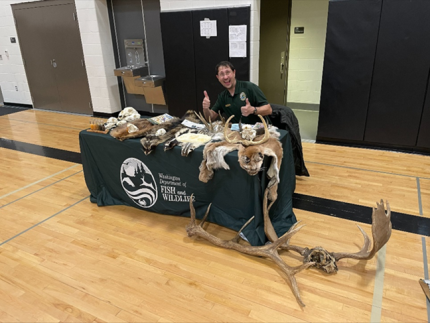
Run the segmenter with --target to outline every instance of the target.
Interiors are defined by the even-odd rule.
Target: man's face
[[[219,81],[226,89],[230,89],[235,86],[236,82],[235,75],[235,71],[232,71],[230,67],[226,66],[220,66],[218,69],[218,73],[217,77]]]

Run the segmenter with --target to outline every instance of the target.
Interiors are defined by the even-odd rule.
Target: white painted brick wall
[[[117,78],[113,73],[115,68],[114,53],[109,22],[107,5],[106,0],[75,0],[84,55],[93,108],[94,112],[109,113],[113,113],[121,110]]]
[[[106,0],[75,0],[88,78],[94,112],[113,113],[121,110],[117,80],[113,73],[115,67]],[[10,43],[10,36],[18,39],[12,13],[11,4],[25,2],[21,0],[0,0],[0,54],[2,58],[0,62],[0,84],[5,102],[21,104],[32,104],[26,76],[18,43],[14,44]],[[16,84],[19,91],[14,90]],[[6,55],[7,50],[9,54],[9,59]]]
[[[288,102],[319,104],[321,87],[322,73],[324,56],[329,0],[293,0],[292,7],[290,53],[288,83]],[[294,27],[304,27],[304,34],[294,34]]]
[[[250,42],[250,81],[254,83],[258,84],[259,74],[258,75],[259,61],[260,28],[260,0],[160,0],[160,4],[161,12],[165,11],[188,10],[208,8],[219,8],[245,6],[251,5]]]
[[[10,42],[10,37],[16,37],[16,32],[11,8],[10,4],[18,2],[18,1],[1,0],[0,3],[0,53],[1,57],[0,64],[0,85],[3,96],[5,102],[13,102],[27,104],[31,104],[31,100],[29,98],[28,88],[21,56],[21,54],[18,43],[14,44]],[[16,91],[15,86],[18,86],[18,91]]]

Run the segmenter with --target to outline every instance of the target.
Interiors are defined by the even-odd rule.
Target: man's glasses
[[[233,73],[232,72],[231,70],[227,70],[229,71],[222,72],[217,75],[220,77],[229,76]]]

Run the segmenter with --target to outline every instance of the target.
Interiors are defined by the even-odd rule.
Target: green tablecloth
[[[129,139],[122,142],[106,134],[93,133],[85,130],[79,134],[82,162],[86,184],[91,194],[90,200],[99,206],[118,205],[126,205],[153,212],[170,215],[189,216],[189,198],[192,193],[195,197],[194,205],[198,219],[203,216],[209,204],[213,203],[208,217],[209,221],[238,231],[249,218],[255,215],[255,219],[242,232],[252,245],[262,245],[267,241],[264,231],[262,204],[264,190],[267,183],[266,172],[262,171],[257,176],[250,176],[239,166],[237,151],[228,154],[224,157],[231,170],[215,170],[214,178],[207,183],[199,181],[199,167],[202,160],[203,146],[198,148],[187,157],[181,156],[180,146],[165,152],[163,145],[159,145],[153,153],[144,155],[139,139]],[[292,198],[295,187],[295,172],[290,138],[288,131],[280,130],[281,134],[280,140],[285,151],[280,172],[280,181],[277,200],[270,210],[271,219],[278,236],[284,234],[296,221],[292,208]],[[266,157],[265,166],[269,165],[270,160]]]

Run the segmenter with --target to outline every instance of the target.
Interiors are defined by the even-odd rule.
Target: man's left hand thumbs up
[[[254,107],[252,107],[247,97],[246,99],[246,105],[241,107],[241,112],[243,116],[249,116],[249,115],[254,113]]]

